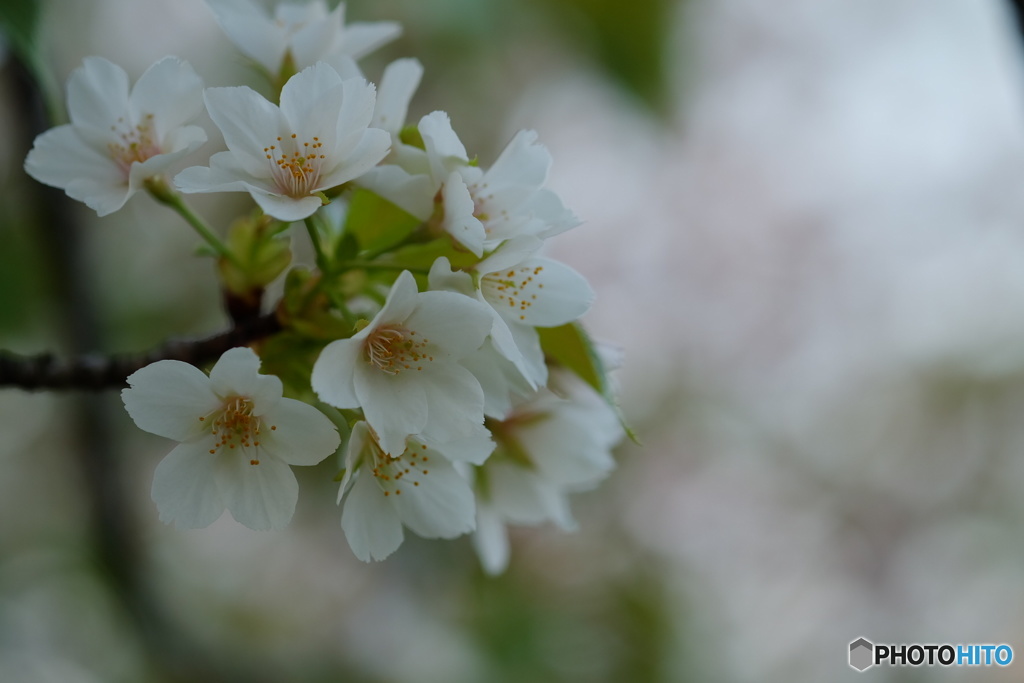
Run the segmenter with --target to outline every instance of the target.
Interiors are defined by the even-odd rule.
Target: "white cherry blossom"
[[[483,422],[483,393],[478,380],[458,362],[479,349],[491,328],[491,317],[485,307],[470,298],[450,292],[419,292],[413,276],[404,270],[394,284],[383,307],[373,320],[351,338],[336,340],[325,347],[312,369],[312,387],[324,402],[342,409],[362,408],[385,453],[394,454],[404,450],[406,437],[427,431],[434,440],[446,442],[478,436]]]
[[[453,538],[473,530],[475,525],[475,508],[473,492],[467,480],[457,472],[449,460],[468,455],[476,462],[482,462],[493,447],[493,442],[484,450],[450,448],[416,437],[408,437],[401,453],[388,455],[380,445],[367,422],[361,421],[354,426],[346,459],[346,470],[338,494],[339,503],[344,499],[341,523],[353,552],[363,561],[382,560],[399,547],[404,537],[403,526],[424,538]]]
[[[206,135],[202,128],[187,124],[202,111],[202,81],[189,64],[175,57],[167,57],[153,64],[130,89],[128,75],[122,68],[101,57],[88,57],[71,75],[68,83],[67,104],[71,123],[56,127],[38,136],[25,161],[25,169],[35,180],[62,189],[72,198],[83,202],[102,216],[118,211],[147,179],[167,172],[179,161],[206,141]]]
[[[208,167],[187,168],[176,176],[175,183],[183,192],[247,191],[267,214],[284,221],[302,220],[315,212],[324,203],[318,193],[354,179],[374,166],[387,154],[390,139],[385,131],[368,127],[374,107],[374,87],[360,78],[342,80],[336,70],[324,63],[318,63],[293,76],[282,90],[280,108],[247,87],[210,88],[205,91],[205,100],[209,113],[223,134],[229,151],[214,154]]]
[[[453,271],[447,258],[439,258],[432,266],[429,277],[431,289],[455,291],[474,298],[487,305],[492,317],[490,337],[496,351],[513,363],[532,387],[542,386],[546,381],[547,373],[536,327],[554,327],[576,320],[588,310],[595,296],[585,278],[567,265],[554,260],[533,256],[543,243],[538,237],[524,236],[507,241],[492,254],[467,272]]]
[[[184,528],[208,527],[227,508],[236,520],[252,529],[280,529],[287,525],[294,511],[299,487],[289,465],[315,465],[338,449],[339,437],[332,423],[315,408],[299,401],[282,397],[282,382],[275,376],[259,374],[260,360],[249,348],[235,348],[224,353],[208,375],[190,364],[166,359],[146,366],[128,377],[129,388],[122,391],[122,398],[128,413],[141,429],[180,442],[157,466],[151,491],[162,521]]]
[[[277,4],[272,14],[255,0],[207,0],[223,30],[240,51],[258,63],[271,74],[277,74],[287,60],[296,71],[340,55],[356,59],[397,37],[401,32],[401,26],[395,22],[361,22],[345,25],[345,2],[341,3],[331,12],[323,0]]]
[[[477,528],[473,541],[484,568],[491,573],[503,572],[508,560],[508,542],[505,524],[537,525],[550,520],[566,532],[576,528],[567,502],[569,493],[593,489],[615,466],[610,450],[622,439],[623,431],[615,413],[592,389],[577,378],[561,373],[556,383],[566,398],[544,389],[533,399],[518,406],[504,421],[488,423],[498,444],[497,450],[477,474]]]

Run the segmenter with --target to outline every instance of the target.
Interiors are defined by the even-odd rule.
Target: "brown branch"
[[[223,333],[200,340],[172,340],[150,352],[109,356],[90,354],[67,360],[58,359],[51,354],[25,356],[0,350],[0,387],[16,387],[29,390],[60,389],[104,390],[127,387],[126,378],[138,369],[160,360],[178,360],[199,366],[215,359],[228,349],[246,345],[282,330],[276,315],[272,314],[251,318]]]

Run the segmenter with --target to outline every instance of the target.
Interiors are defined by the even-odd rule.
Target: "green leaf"
[[[409,269],[429,270],[435,260],[441,257],[447,257],[454,269],[467,268],[477,263],[480,259],[471,253],[457,249],[451,240],[445,236],[425,243],[408,245],[392,252],[388,261]]]
[[[357,189],[351,198],[345,225],[345,232],[355,236],[363,250],[378,253],[398,244],[411,234],[421,223],[418,219],[389,201],[366,189]]]
[[[639,445],[639,440],[633,429],[627,424],[611,388],[604,365],[591,340],[582,325],[576,321],[559,327],[545,328],[537,328],[542,348],[548,359],[574,373],[598,392],[615,411],[628,437]]]

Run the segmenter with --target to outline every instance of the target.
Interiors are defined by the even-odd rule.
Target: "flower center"
[[[427,446],[410,441],[405,451],[397,456],[388,455],[381,449],[376,440],[370,438],[371,460],[371,472],[385,496],[402,494],[403,488],[418,487],[425,477],[429,475],[429,457],[427,453]]]
[[[518,314],[519,320],[525,320],[525,315],[545,285],[535,282],[535,277],[543,271],[543,266],[520,266],[498,273],[489,273],[481,278],[481,289],[485,298],[500,311],[506,307],[511,314]]]
[[[253,402],[246,397],[232,396],[226,399],[221,409],[209,416],[198,418],[204,423],[209,417],[213,417],[211,430],[215,438],[214,447],[209,452],[214,455],[219,449],[239,450],[245,454],[250,449],[257,449],[260,445],[260,437],[263,426],[261,418],[253,415]],[[250,459],[251,466],[260,464],[258,450]],[[276,426],[270,426],[271,430],[277,430]]]
[[[154,139],[152,126],[153,114],[147,114],[144,118],[142,123],[132,126],[128,125],[123,117],[119,118],[116,124],[111,126],[111,131],[116,135],[117,141],[109,143],[108,147],[111,156],[118,165],[127,176],[133,163],[142,162],[163,152]]]
[[[278,135],[276,143],[264,148],[265,158],[271,162],[271,174],[281,193],[294,198],[309,196],[317,189],[321,174],[321,167],[326,156],[320,152],[323,144],[317,136],[308,141],[299,141],[295,133],[286,139]]]
[[[371,333],[365,342],[364,349],[366,359],[369,364],[389,375],[397,375],[406,370],[422,371],[424,362],[434,361],[434,357],[428,354],[427,348],[429,340],[421,337],[417,339],[417,333],[398,326],[382,326]]]

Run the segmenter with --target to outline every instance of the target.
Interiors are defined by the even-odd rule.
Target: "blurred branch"
[[[274,313],[247,320],[220,334],[199,340],[173,340],[146,353],[112,355],[88,354],[63,361],[48,353],[32,356],[25,356],[0,350],[0,386],[11,386],[29,390],[50,389],[75,389],[96,390],[115,389],[127,387],[126,378],[138,369],[160,360],[179,360],[198,366],[214,360],[227,350],[237,346],[244,346],[256,340],[272,335],[282,329]]]

